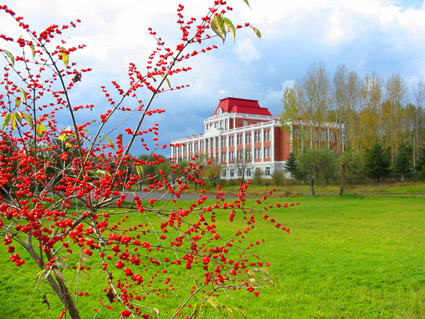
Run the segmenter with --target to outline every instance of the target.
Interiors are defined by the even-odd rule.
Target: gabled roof
[[[228,112],[233,113],[250,114],[268,116],[272,116],[272,115],[267,108],[260,107],[260,106],[257,100],[252,100],[239,98],[227,97],[228,98],[221,99],[216,109],[212,115],[216,115],[220,107],[223,113]]]

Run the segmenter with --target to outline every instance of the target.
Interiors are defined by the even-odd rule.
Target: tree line
[[[337,123],[344,131],[344,135],[340,142],[344,144],[344,149],[349,149],[357,156],[364,156],[376,141],[380,142],[384,148],[389,149],[391,165],[395,165],[395,158],[404,144],[412,148],[412,165],[415,166],[419,158],[425,139],[425,119],[424,115],[425,89],[425,82],[420,80],[408,85],[399,74],[393,74],[385,79],[373,73],[362,77],[354,71],[349,71],[345,65],[339,66],[333,75],[326,69],[323,63],[314,63],[309,68],[303,78],[284,90],[282,120],[285,121],[304,120],[318,123],[329,122]]]
[[[313,123],[333,122],[339,126],[343,135],[339,140],[339,151],[335,154],[329,150],[321,150],[317,144],[310,149],[305,149],[299,140],[304,138],[302,133],[292,145],[292,152],[287,162],[285,170],[294,178],[308,180],[312,187],[312,191],[314,195],[314,183],[319,179],[333,179],[338,177],[341,182],[341,194],[345,183],[357,178],[369,178],[378,182],[387,177],[399,178],[404,180],[411,177],[425,178],[425,119],[424,115],[425,89],[425,82],[420,80],[408,86],[399,74],[393,74],[385,80],[376,74],[368,74],[362,78],[355,71],[350,71],[343,65],[338,67],[334,74],[330,74],[322,62],[310,66],[303,78],[284,90],[282,102],[284,109],[281,115],[282,122],[302,120]]]

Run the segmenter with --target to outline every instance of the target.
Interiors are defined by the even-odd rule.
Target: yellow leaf
[[[38,137],[41,137],[44,133],[46,130],[45,126],[43,126],[45,125],[41,123],[37,125],[36,133]]]
[[[252,29],[258,38],[261,39],[261,32],[256,28],[252,26],[251,27]]]
[[[69,61],[69,56],[66,52],[66,49],[64,47],[60,47],[61,52],[60,53],[60,54],[65,65],[67,68]]]
[[[231,308],[226,307],[226,309],[228,313],[229,318],[233,319],[234,317],[233,312]]]
[[[104,138],[108,143],[109,144],[111,145],[114,150],[115,148],[115,147],[113,143],[107,136],[103,136]]]
[[[244,318],[248,318],[247,317],[241,309],[236,307],[233,307],[233,309],[243,316]]]
[[[167,83],[169,87],[170,89],[171,87],[171,86],[170,82],[168,78],[169,77],[162,74],[161,75],[165,80]]]

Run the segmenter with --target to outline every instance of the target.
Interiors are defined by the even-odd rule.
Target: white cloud
[[[261,56],[261,54],[256,48],[251,38],[245,38],[241,40],[237,40],[235,50],[240,60],[248,64],[249,64],[254,61],[259,60]]]

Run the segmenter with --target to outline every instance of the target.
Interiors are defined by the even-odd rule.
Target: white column
[[[251,163],[254,163],[255,161],[255,156],[254,152],[255,148],[255,134],[254,129],[251,129]]]
[[[261,148],[260,147],[261,155],[261,162],[264,162],[264,127],[262,127],[261,130],[261,134],[260,138]]]
[[[275,162],[275,145],[274,138],[275,140],[274,134],[275,130],[274,129],[274,120],[270,129],[271,146],[270,148],[271,150],[271,154],[270,154],[272,163],[273,162]]]

